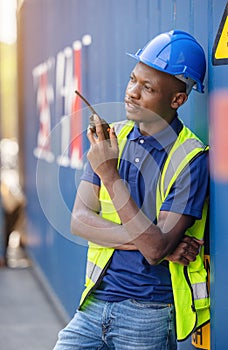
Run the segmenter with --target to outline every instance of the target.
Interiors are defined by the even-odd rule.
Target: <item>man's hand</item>
[[[171,254],[166,257],[166,260],[177,263],[187,266],[190,262],[195,261],[197,255],[199,254],[200,248],[204,243],[204,241],[196,239],[197,238],[186,236],[185,236],[176,248]]]
[[[105,137],[104,131],[102,127],[102,122],[98,116],[94,115],[94,121],[96,129],[96,133],[97,137],[95,135],[89,128],[87,132],[87,136],[90,142],[90,148],[88,152],[87,157],[93,169],[101,179],[104,183],[105,178],[112,178],[114,173],[117,175],[117,165],[119,152],[117,138],[113,127],[109,130],[110,136],[110,140],[107,140]]]

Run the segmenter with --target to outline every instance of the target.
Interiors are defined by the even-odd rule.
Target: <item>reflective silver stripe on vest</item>
[[[98,266],[96,265],[92,262],[88,260],[87,263],[86,270],[86,274],[89,279],[92,280],[93,284],[94,282],[95,284],[98,279],[102,271],[102,269]]]
[[[129,123],[129,120],[122,120],[124,121],[119,121],[114,124],[115,132],[117,135],[118,135],[124,126]]]
[[[191,139],[187,139],[183,144],[180,144],[171,157],[170,162],[166,171],[164,182],[164,193],[166,193],[166,189],[167,189],[171,180],[181,161],[192,151],[197,148],[202,148],[202,151],[205,147],[199,140],[192,138]]]
[[[193,284],[191,285],[192,287],[194,299],[195,300],[208,298],[207,286],[205,282],[201,282],[199,283]]]

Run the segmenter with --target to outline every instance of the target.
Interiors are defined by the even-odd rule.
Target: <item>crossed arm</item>
[[[160,261],[165,258],[170,261],[177,262],[184,265],[188,265],[190,261],[194,261],[199,249],[203,242],[184,236],[185,229],[192,224],[193,220],[191,217],[163,211],[159,214],[158,224],[154,225],[143,216],[148,228],[142,232],[142,225],[138,233],[135,226],[132,232],[128,225],[124,224],[120,225],[104,219],[99,214],[100,210],[99,193],[99,187],[83,180],[79,185],[72,214],[71,229],[72,233],[100,245],[117,249],[128,250],[139,250],[151,264],[156,264]],[[172,228],[167,232],[169,226]],[[138,213],[137,220],[140,220]],[[135,225],[136,221],[131,224]]]
[[[83,180],[78,189],[72,215],[71,229],[73,233],[100,245],[129,250],[139,250],[150,264],[158,264],[161,260],[165,259],[180,263],[184,265],[188,265],[190,261],[194,261],[199,249],[203,242],[197,240],[184,235],[186,230],[194,223],[194,218],[190,216],[161,210],[156,225],[148,219],[138,207],[130,195],[129,191],[120,177],[117,169],[118,149],[117,139],[113,128],[110,132],[110,144],[105,140],[102,128],[97,120],[96,125],[97,139],[89,130],[88,135],[91,145],[87,156],[93,169],[97,174],[105,186],[119,215],[122,225],[120,225],[104,219],[100,216],[99,187]]]

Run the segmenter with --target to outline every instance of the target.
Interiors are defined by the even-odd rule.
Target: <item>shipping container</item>
[[[67,315],[71,318],[78,304],[84,283],[87,242],[70,234],[70,218],[76,192],[85,163],[88,144],[86,133],[90,112],[86,106],[75,94],[76,88],[83,93],[100,115],[109,122],[124,119],[123,98],[130,73],[135,63],[126,53],[134,53],[153,37],[161,32],[177,29],[189,32],[200,42],[205,51],[207,59],[207,71],[205,79],[205,92],[202,96],[196,92],[191,93],[188,104],[182,107],[179,114],[186,124],[205,142],[212,145],[211,170],[211,204],[210,215],[211,253],[212,341],[212,349],[224,349],[226,335],[227,313],[226,290],[228,286],[228,274],[224,271],[226,252],[228,245],[228,221],[225,209],[228,195],[227,125],[228,95],[227,79],[228,75],[228,43],[227,0],[89,0],[25,0],[19,12],[18,69],[19,73],[20,141],[24,154],[24,184],[27,201],[27,232],[28,252],[46,282],[55,294]]]

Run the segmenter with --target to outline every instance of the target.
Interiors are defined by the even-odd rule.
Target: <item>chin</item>
[[[140,118],[136,115],[132,113],[126,112],[126,118],[131,121],[140,122]]]

